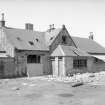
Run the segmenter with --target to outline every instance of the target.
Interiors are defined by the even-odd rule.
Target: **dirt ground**
[[[53,81],[55,80],[44,79],[44,76],[43,79],[37,78],[32,79],[20,78],[21,79],[0,80],[0,105],[105,105],[105,85],[99,85],[87,84],[87,83],[83,85],[76,87],[72,87],[72,83],[71,82]]]

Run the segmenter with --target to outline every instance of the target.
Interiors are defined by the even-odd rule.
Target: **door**
[[[55,59],[51,59],[52,65],[52,75],[55,76],[56,76],[55,67]]]
[[[29,77],[39,76],[43,75],[43,64],[33,64],[35,63],[31,64],[33,63],[28,63],[27,66],[27,73]]]
[[[43,58],[39,55],[28,55],[27,58],[27,73],[29,77],[39,76],[43,75],[43,66],[41,58]]]
[[[63,76],[63,68],[62,57],[59,57],[58,62],[55,63],[55,59],[51,59],[52,62],[52,66],[53,76]],[[56,64],[57,63],[59,64]]]
[[[63,76],[63,67],[62,58],[60,57],[58,61],[58,76]]]

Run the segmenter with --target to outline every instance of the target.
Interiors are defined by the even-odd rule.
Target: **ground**
[[[86,76],[84,80],[81,76],[81,80],[84,81],[85,79],[84,85],[83,85],[76,87],[72,87],[72,83],[73,84],[80,80],[75,76],[73,81],[73,77],[71,82],[70,79],[71,78],[61,79],[62,78],[58,79],[49,77],[43,77],[27,78],[9,79],[0,80],[0,105],[105,105],[105,87],[104,83],[105,79],[104,75],[98,76],[91,74],[87,82]],[[104,78],[101,77],[103,76]]]

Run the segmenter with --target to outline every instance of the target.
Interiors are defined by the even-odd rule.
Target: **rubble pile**
[[[53,81],[66,82],[72,82],[70,83],[75,82],[80,82],[92,84],[97,85],[105,85],[105,71],[101,71],[103,72],[93,73],[89,73],[79,74],[75,74],[71,77],[54,77],[50,75],[51,76],[49,76],[45,78],[49,81],[55,80]]]

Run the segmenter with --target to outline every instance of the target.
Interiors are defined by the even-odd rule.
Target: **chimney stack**
[[[54,24],[50,24],[49,27],[49,32],[52,32],[50,31],[55,29]]]
[[[34,31],[33,30],[33,24],[29,23],[26,23],[25,25],[25,29],[28,30]]]
[[[90,32],[89,39],[93,40],[94,39],[93,32]]]
[[[52,25],[50,24],[49,26],[49,30],[51,30],[52,29]]]
[[[52,24],[52,29],[55,29],[54,24]]]
[[[0,27],[5,27],[5,24],[4,13],[1,14],[2,16],[0,23]]]
[[[62,28],[65,29],[65,25],[63,23]]]

